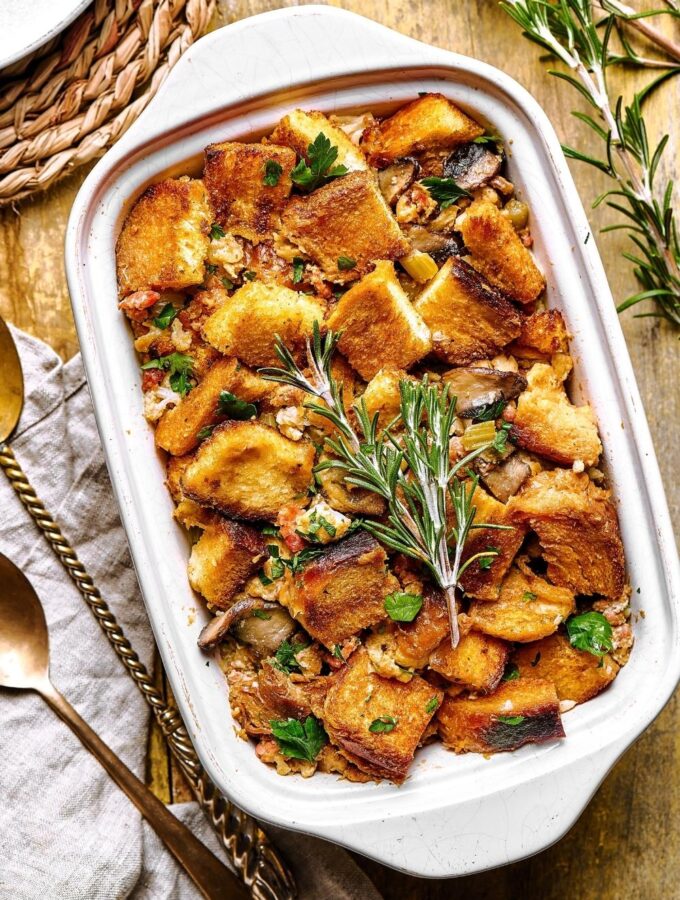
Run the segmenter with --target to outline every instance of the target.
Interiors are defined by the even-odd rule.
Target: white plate
[[[358,16],[332,8],[311,6],[277,11],[233,24],[202,39],[182,58],[147,111],[91,173],[77,197],[69,223],[66,247],[67,274],[82,350],[109,468],[154,632],[180,708],[202,762],[217,785],[239,805],[261,819],[330,839],[404,871],[431,877],[459,875],[514,861],[549,846],[572,825],[614,762],[662,709],[680,677],[677,556],[659,473],[625,344],[594,241],[555,133],[537,103],[515,81],[488,65],[416,42]],[[530,206],[537,254],[547,274],[549,303],[564,310],[573,338],[576,392],[589,397],[596,408],[619,509],[631,580],[634,616],[642,605],[647,617],[636,623],[636,644],[630,661],[609,690],[565,716],[566,740],[487,758],[478,755],[456,756],[434,744],[419,753],[406,784],[355,785],[327,775],[282,778],[257,761],[252,745],[235,737],[222,673],[198,651],[195,640],[207,616],[186,582],[187,542],[175,522],[151,428],[143,421],[139,366],[127,325],[117,309],[114,244],[128,205],[151,181],[192,168],[200,172],[202,148],[211,141],[241,139],[266,133],[284,112],[298,105],[329,111],[387,110],[423,90],[438,90],[486,120],[511,143],[510,174]]]
[[[64,30],[93,0],[0,0],[0,69],[5,67],[23,58]]]

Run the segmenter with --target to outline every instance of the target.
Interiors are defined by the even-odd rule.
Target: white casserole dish
[[[267,13],[229,26],[204,37],[182,58],[149,108],[88,176],[73,206],[66,242],[66,263],[73,308],[102,441],[151,623],[183,717],[207,772],[226,795],[257,818],[335,841],[389,865],[417,875],[436,877],[459,875],[511,862],[548,847],[571,827],[614,762],[660,712],[680,678],[679,578],[675,545],[657,464],[626,348],[594,241],[555,133],[542,110],[518,83],[486,64],[419,43],[355,15],[332,8],[309,6]],[[574,395],[588,397],[596,409],[618,506],[633,592],[634,618],[642,607],[647,617],[635,623],[636,644],[630,661],[607,692],[564,716],[566,740],[487,758],[477,755],[457,757],[436,744],[419,753],[405,785],[351,784],[326,775],[283,778],[257,760],[252,746],[234,735],[223,673],[198,650],[195,639],[208,616],[186,583],[187,538],[175,523],[151,429],[143,418],[139,367],[126,320],[117,309],[114,245],[125,211],[146,186],[166,175],[199,169],[202,150],[210,141],[259,137],[287,110],[299,105],[329,111],[386,110],[423,90],[439,90],[489,123],[509,141],[511,177],[530,206],[537,255],[547,275],[549,304],[563,310],[573,336]]]

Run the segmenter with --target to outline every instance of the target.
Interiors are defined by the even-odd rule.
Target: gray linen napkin
[[[75,737],[36,695],[0,691],[0,897],[15,900],[143,900],[187,900],[199,894],[134,808]],[[26,405],[12,445],[39,496],[61,524],[146,666],[152,665],[153,641],[109,483],[79,355],[66,364],[45,344],[14,329],[26,382]],[[0,550],[22,568],[41,596],[50,630],[52,678],[58,688],[132,770],[143,778],[149,711],[87,607],[0,472]],[[379,900],[379,895],[346,852],[319,840],[276,829],[268,830],[295,870],[301,897],[307,900]],[[218,844],[196,803],[178,804],[172,809],[214,851]]]

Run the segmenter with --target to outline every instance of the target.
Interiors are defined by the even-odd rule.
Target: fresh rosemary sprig
[[[630,105],[625,105],[623,97],[610,98],[606,75],[607,68],[618,63],[648,65],[653,63],[637,55],[623,34],[619,23],[631,20],[631,15],[623,13],[609,0],[602,0],[603,17],[596,21],[591,0],[502,0],[500,5],[522,28],[525,35],[567,66],[568,72],[549,71],[554,75],[570,83],[596,111],[596,118],[581,112],[573,113],[602,139],[605,145],[605,158],[596,158],[567,147],[563,148],[567,156],[588,163],[614,179],[618,185],[595,199],[594,208],[603,202],[623,216],[626,222],[604,228],[603,232],[625,229],[639,252],[622,254],[635,265],[634,272],[643,289],[618,305],[619,312],[645,301],[651,302],[655,310],[644,315],[662,317],[680,326],[680,246],[672,201],[673,181],[658,187],[656,180],[659,164],[669,139],[667,134],[651,148],[642,111],[644,101],[657,86],[680,69],[675,62],[665,64],[667,70],[634,96]],[[623,53],[612,50],[611,37],[618,32],[622,39]],[[646,17],[664,12],[673,15],[672,9],[637,15]]]
[[[452,647],[459,641],[456,601],[456,588],[465,569],[476,559],[497,557],[499,551],[487,550],[462,561],[465,545],[472,528],[504,528],[508,527],[475,522],[476,509],[473,500],[479,477],[467,468],[474,458],[493,446],[493,440],[476,449],[454,464],[450,462],[449,442],[457,402],[447,391],[429,383],[405,380],[400,383],[400,417],[404,432],[398,440],[388,428],[378,431],[378,413],[370,418],[363,399],[353,407],[359,428],[357,433],[345,409],[341,389],[331,372],[332,357],[340,335],[330,331],[322,338],[315,322],[312,340],[307,342],[308,376],[303,373],[289,351],[277,336],[275,349],[284,367],[259,369],[266,379],[295,386],[316,399],[306,402],[306,407],[331,422],[337,428],[337,436],[325,438],[325,443],[334,456],[315,469],[336,468],[343,470],[346,481],[377,494],[385,499],[388,511],[385,522],[363,521],[362,526],[389,548],[419,561],[426,566],[446,596],[450,621]],[[452,509],[455,523],[450,530],[447,523],[447,507]]]

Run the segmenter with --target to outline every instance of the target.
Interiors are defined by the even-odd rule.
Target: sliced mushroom
[[[393,206],[404,191],[410,187],[420,172],[420,166],[417,160],[408,157],[396,161],[378,173],[378,181],[380,189],[387,203]]]
[[[502,162],[502,157],[491,150],[485,145],[472,142],[455,148],[444,163],[444,176],[453,179],[458,186],[466,190],[472,190],[486,184],[499,172]]]
[[[475,418],[487,411],[494,404],[516,398],[527,387],[527,381],[523,376],[513,372],[488,368],[460,367],[443,374],[443,379],[450,387],[450,392],[457,397],[456,414],[462,418]]]
[[[265,654],[272,652],[295,630],[295,624],[285,609],[277,604],[264,601],[260,598],[246,596],[238,601],[222,614],[216,617],[205,626],[199,635],[198,645],[203,649],[213,648],[233,628],[239,640],[252,646],[258,653]],[[253,614],[257,610],[261,610],[264,615],[260,617]]]
[[[432,231],[425,227],[417,225],[404,230],[407,237],[411,243],[411,249],[430,254],[437,262],[442,262],[449,257],[460,255],[463,249],[463,243],[458,234],[451,235]]]
[[[505,503],[516,493],[531,473],[531,466],[528,461],[528,457],[522,452],[515,452],[499,465],[482,476],[482,481],[495,498]]]

